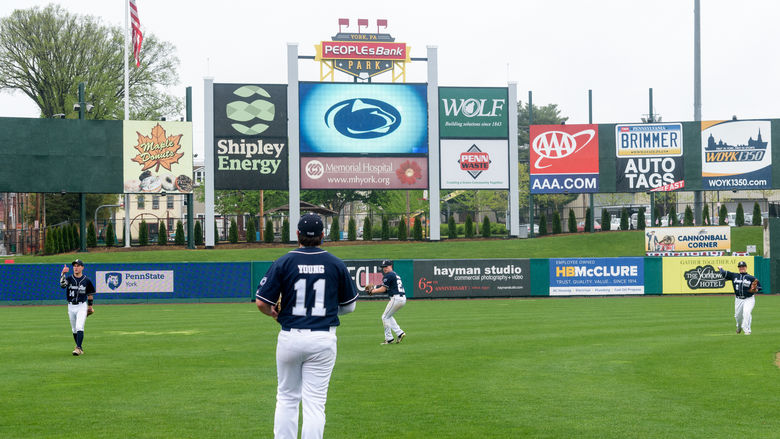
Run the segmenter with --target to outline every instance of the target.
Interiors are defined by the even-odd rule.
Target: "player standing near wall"
[[[723,270],[722,266],[718,266],[720,274],[727,280],[732,280],[735,296],[735,309],[736,333],[738,334],[743,330],[746,336],[751,334],[752,312],[755,305],[755,299],[754,294],[761,290],[760,284],[757,278],[747,273],[747,265],[743,260],[738,263],[739,274]]]
[[[366,285],[366,292],[370,295],[387,292],[390,298],[390,300],[382,316],[382,321],[384,329],[385,339],[381,344],[384,345],[395,343],[400,343],[404,338],[406,334],[397,323],[394,317],[395,312],[402,308],[406,303],[406,299],[405,292],[401,278],[393,271],[393,262],[389,260],[384,260],[381,264],[382,270],[384,274],[381,285],[376,286]],[[393,333],[397,336],[394,342]]]
[[[303,410],[302,439],[322,438],[325,424],[325,406],[330,377],[336,360],[337,348],[336,328],[340,323],[338,316],[354,311],[358,294],[353,281],[343,261],[318,247],[324,238],[322,221],[318,215],[306,214],[300,218],[297,231],[299,248],[288,253],[275,261],[261,281],[256,294],[256,305],[261,312],[276,319],[281,326],[277,341],[276,356],[278,383],[274,425],[275,438],[297,438],[299,407],[302,400]]]
[[[95,288],[93,282],[83,273],[84,263],[79,259],[72,261],[73,271],[73,275],[67,275],[69,269],[66,264],[62,270],[60,280],[60,287],[67,290],[68,310],[73,336],[76,346],[72,353],[75,357],[84,354],[82,347],[86,317],[94,312],[93,307],[93,296],[95,292]]]

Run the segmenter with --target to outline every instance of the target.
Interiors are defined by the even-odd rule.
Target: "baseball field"
[[[734,334],[732,296],[640,297],[573,299],[413,300],[395,316],[408,334],[402,344],[381,346],[383,301],[361,301],[354,313],[343,317],[339,332],[339,354],[329,392],[325,436],[331,438],[629,438],[775,438],[780,430],[776,399],[780,389],[780,371],[775,363],[780,333],[780,296],[758,297],[751,336]],[[227,438],[272,436],[276,381],[274,355],[277,325],[248,302],[230,304],[103,305],[88,319],[83,357],[71,357],[72,341],[65,306],[6,307],[1,310],[0,379],[0,438]]]
[[[402,344],[381,346],[383,300],[361,300],[354,313],[344,316],[338,332],[339,352],[328,395],[325,438],[735,438],[774,438],[780,435],[777,405],[780,383],[777,353],[780,349],[780,296],[759,295],[753,315],[753,335],[735,334],[733,295],[451,300],[412,300],[395,316],[408,335]],[[73,345],[65,305],[0,307],[0,359],[0,438],[213,438],[272,437],[276,381],[274,355],[278,325],[258,311],[253,303],[129,305],[102,305],[97,297],[95,314],[87,320],[83,357],[71,356]],[[332,247],[340,257],[373,257],[412,248],[405,245],[387,245],[380,248]],[[157,251],[82,255],[88,264],[94,258],[113,260],[144,254],[148,262]],[[474,257],[487,242],[469,245],[452,242]],[[185,252],[188,256],[226,258],[225,252]],[[556,246],[560,245],[545,238],[522,244]],[[438,257],[467,257],[450,247]],[[632,231],[613,234],[612,248]],[[443,249],[439,244],[414,244],[424,248]],[[517,246],[518,239],[504,245]]]

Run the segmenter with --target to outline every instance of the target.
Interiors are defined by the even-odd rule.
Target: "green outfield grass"
[[[326,438],[772,438],[780,436],[780,418],[777,414],[780,372],[774,362],[780,343],[780,296],[759,296],[754,313],[753,336],[734,334],[733,296],[713,296],[411,301],[395,316],[409,335],[401,345],[379,346],[383,338],[380,317],[385,301],[360,301],[355,313],[343,317],[339,333],[339,355],[328,395]],[[248,302],[239,304],[98,305],[87,321],[84,356],[75,358],[65,306],[0,307],[0,357],[0,438],[220,438],[271,437],[276,383],[274,353],[278,325]]]
[[[549,236],[527,239],[503,239],[445,240],[438,242],[414,242],[368,243],[357,241],[348,246],[343,243],[325,243],[324,247],[337,256],[348,259],[374,259],[381,258],[404,259],[460,259],[483,258],[521,258],[643,256],[645,252],[643,231],[614,231],[589,234],[584,233]],[[231,249],[218,244],[214,249],[185,250],[180,248],[160,250],[156,247],[134,248],[130,251],[118,249],[107,252],[97,251],[46,256],[20,256],[12,258],[18,263],[70,263],[76,255],[87,263],[120,262],[130,263],[232,261],[247,261],[274,260],[290,250],[293,246],[272,246],[257,244],[253,248]],[[762,255],[763,232],[760,226],[732,228],[732,246],[734,251],[745,251],[747,245],[757,245],[757,254]]]

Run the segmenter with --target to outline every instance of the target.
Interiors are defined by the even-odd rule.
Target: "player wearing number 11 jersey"
[[[303,412],[302,438],[322,438],[325,424],[325,406],[329,381],[337,356],[336,328],[340,323],[338,315],[353,312],[358,294],[353,281],[343,261],[318,247],[324,238],[322,221],[318,215],[309,214],[302,216],[298,224],[298,234],[299,248],[288,253],[275,261],[261,281],[256,294],[256,303],[260,311],[276,319],[281,326],[277,341],[276,359],[278,383],[274,427],[275,438],[297,438],[299,407],[302,401]]]

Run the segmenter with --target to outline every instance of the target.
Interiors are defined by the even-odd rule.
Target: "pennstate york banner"
[[[531,147],[530,152],[530,193],[597,193],[599,188],[599,161],[598,124],[581,124],[579,125],[531,125],[530,130]]]
[[[456,87],[439,87],[439,130],[440,138],[508,138],[508,111],[507,107],[508,95],[508,88],[478,88]]]
[[[287,127],[287,85],[269,84],[214,84],[214,186],[216,190],[225,189],[248,190],[270,189],[287,190],[289,177]]]
[[[607,295],[617,295],[644,294],[644,257],[622,257],[620,258],[573,258],[551,259],[549,263],[550,289],[550,296]]]
[[[770,120],[739,120],[735,121],[702,122],[701,144],[702,148],[702,175],[704,190],[736,190],[767,189],[772,187],[772,141]]]
[[[344,155],[355,154],[377,156],[393,154],[402,155],[424,155],[428,153],[428,127],[427,86],[423,84],[326,83],[300,82],[299,87],[300,109],[300,154],[305,155]]]
[[[300,173],[301,189],[428,189],[428,157],[326,157],[301,157],[300,166]]]
[[[731,251],[731,226],[701,226],[699,227],[661,227],[645,229],[645,252],[679,252],[702,251]]]
[[[123,121],[123,171],[124,193],[191,193],[193,188],[192,174],[193,164],[192,122],[175,121]]]
[[[448,140],[442,139],[440,143],[440,161],[441,189],[509,189],[508,140],[482,139],[454,140]]]
[[[754,257],[742,257],[724,256],[722,257],[662,257],[663,289],[662,294],[733,294],[733,287],[731,282],[724,279],[716,268],[721,265],[725,271],[738,272],[737,264],[740,261],[745,261],[747,265],[747,273],[755,274]]]
[[[647,192],[655,189],[668,191],[684,188],[683,151],[683,132],[681,123],[660,123],[656,124],[619,124],[615,126],[616,173],[616,192]]]
[[[488,259],[486,260],[414,260],[414,297],[432,297],[436,298],[463,297],[530,296],[530,259]],[[412,286],[407,286],[408,291]]]

